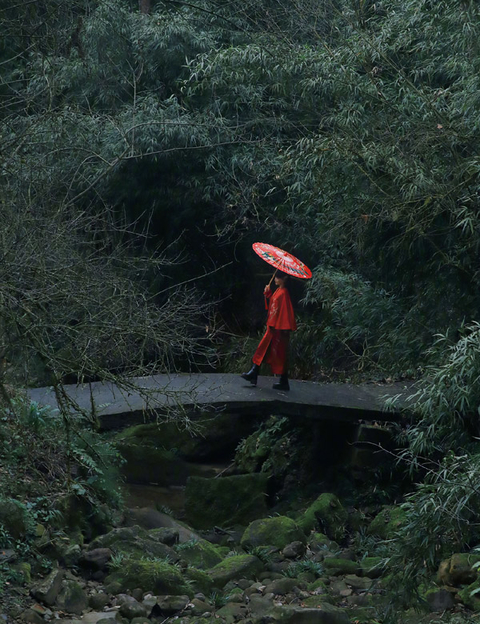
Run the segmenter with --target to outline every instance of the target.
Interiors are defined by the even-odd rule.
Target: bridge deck
[[[67,393],[81,409],[91,412],[92,400],[103,428],[108,429],[120,427],[143,421],[150,410],[162,412],[180,407],[189,410],[222,410],[239,413],[263,414],[268,413],[291,416],[304,416],[315,419],[352,421],[363,420],[391,421],[398,419],[398,413],[384,410],[385,398],[401,395],[398,405],[402,406],[415,390],[411,383],[376,384],[372,383],[357,385],[338,383],[325,384],[295,380],[290,380],[290,393],[272,390],[273,377],[259,377],[257,388],[246,382],[235,374],[173,374],[139,378],[134,380],[139,390],[125,390],[111,383],[96,382],[89,384],[65,386]],[[28,390],[29,398],[43,405],[58,406],[52,388],[37,388]]]

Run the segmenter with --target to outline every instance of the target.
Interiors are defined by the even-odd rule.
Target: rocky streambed
[[[46,576],[29,587],[30,605],[19,615],[19,619],[36,624],[57,620],[70,624],[109,624],[113,620],[122,624],[165,624],[172,621],[181,624],[266,624],[272,622],[299,624],[337,624],[381,622],[391,595],[384,562],[381,557],[357,556],[352,548],[341,546],[350,518],[335,494],[323,493],[296,519],[285,516],[264,517],[253,521],[244,529],[197,531],[163,513],[147,508],[128,511],[119,526],[85,544],[66,544],[57,566]],[[438,612],[456,609],[463,603],[473,608],[470,583],[476,583],[475,558],[464,555],[455,555],[440,566],[437,584],[424,593],[431,610]],[[370,525],[370,532],[391,533],[398,527],[401,516],[386,508]],[[419,615],[405,613],[401,622],[420,622]]]
[[[117,434],[117,444],[126,459],[125,476],[133,483],[129,498],[131,505],[112,524],[85,531],[73,530],[59,538],[49,535],[49,528],[38,525],[37,549],[48,554],[51,568],[31,579],[29,569],[16,560],[18,553],[2,551],[0,563],[9,558],[23,576],[22,598],[16,609],[4,611],[2,619],[42,624],[58,620],[66,624],[168,624],[269,624],[375,624],[391,622],[397,582],[384,550],[406,520],[401,506],[376,504],[364,509],[351,504],[351,499],[328,490],[308,497],[298,490],[313,483],[317,490],[325,490],[325,464],[319,461],[317,439],[279,418],[253,425],[225,419],[223,427],[209,428],[202,436],[183,436],[166,428],[144,425]],[[398,623],[474,621],[480,605],[476,554],[457,553],[442,562],[437,573],[419,589],[425,614],[395,606]],[[228,470],[210,461],[220,456]],[[176,502],[167,511],[170,493]]]

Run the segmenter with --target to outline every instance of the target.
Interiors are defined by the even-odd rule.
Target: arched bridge
[[[236,374],[212,374],[175,374],[136,378],[125,385],[103,382],[64,386],[66,393],[79,408],[89,413],[93,411],[100,422],[102,429],[114,429],[145,421],[151,413],[180,409],[188,411],[223,411],[258,415],[271,414],[290,416],[301,416],[317,420],[331,420],[354,423],[361,420],[385,422],[399,420],[399,410],[416,390],[411,382],[398,382],[389,384],[367,383],[358,385],[339,383],[320,383],[290,380],[290,393],[272,390],[273,377],[259,377],[257,388],[245,382]],[[28,397],[41,404],[57,407],[57,401],[53,388],[38,388],[27,390]],[[400,395],[397,404],[397,411],[385,410],[385,399]]]

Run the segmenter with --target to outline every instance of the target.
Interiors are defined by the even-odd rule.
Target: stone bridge
[[[102,429],[116,429],[148,420],[152,414],[184,409],[188,412],[209,411],[251,415],[262,415],[273,414],[307,418],[319,421],[334,421],[354,424],[360,421],[374,421],[378,422],[399,421],[399,410],[416,390],[412,382],[398,382],[389,384],[369,383],[357,385],[341,383],[317,383],[290,379],[290,393],[272,390],[273,377],[260,377],[256,387],[242,380],[238,374],[180,374],[158,375],[130,380],[127,387],[105,382],[64,386],[70,399],[81,409],[89,413],[94,412],[100,423]],[[53,388],[35,388],[27,391],[30,398],[43,405],[58,406]],[[399,399],[394,411],[385,409],[385,400],[398,395]]]

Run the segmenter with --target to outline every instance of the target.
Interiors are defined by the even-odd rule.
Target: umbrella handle
[[[270,280],[270,281],[268,285],[270,287],[271,284],[276,274],[278,269],[276,269]]]

